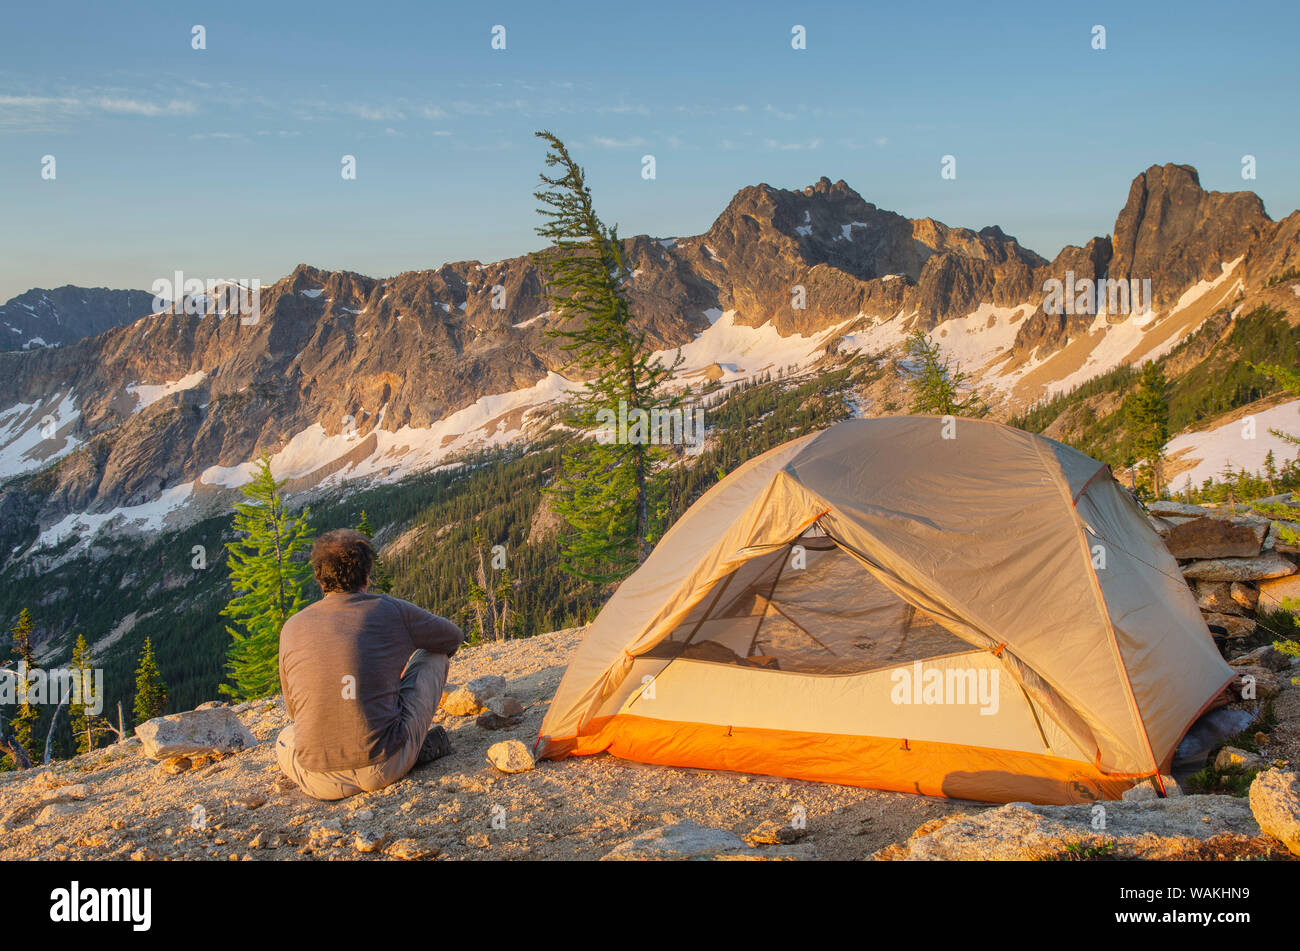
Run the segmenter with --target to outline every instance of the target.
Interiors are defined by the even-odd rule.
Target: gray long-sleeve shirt
[[[401,673],[412,652],[418,648],[439,654],[453,655],[465,636],[455,624],[408,602],[384,594],[331,592],[288,619],[280,631],[279,672],[287,712],[294,723],[295,756],[302,767],[314,771],[348,770],[381,762],[400,747],[402,732],[398,691]]]

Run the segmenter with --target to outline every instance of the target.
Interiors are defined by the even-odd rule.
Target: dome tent
[[[1184,732],[1232,679],[1173,560],[1138,506],[1102,463],[1052,440],[988,421],[892,417],[849,420],[782,445],[746,463],[706,492],[673,526],[638,570],[625,580],[589,627],[543,720],[536,751],[546,759],[603,752],[642,762],[741,771],[986,801],[1078,802],[1118,797],[1136,781],[1165,771]]]

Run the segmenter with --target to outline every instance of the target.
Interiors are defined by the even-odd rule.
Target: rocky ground
[[[1130,801],[1074,806],[988,805],[816,783],[637,764],[602,755],[542,763],[519,772],[489,749],[509,740],[524,761],[569,658],[581,639],[581,628],[464,649],[452,660],[451,683],[437,718],[449,732],[453,752],[381,791],[332,803],[312,801],[281,776],[274,760],[274,738],[287,722],[280,700],[259,701],[200,714],[236,734],[235,753],[152,756],[196,714],[165,718],[138,738],[46,767],[0,775],[0,859],[266,860],[711,858],[728,859],[1178,859],[1289,858],[1300,849],[1300,734],[1300,661],[1275,651],[1255,609],[1300,595],[1300,550],[1278,538],[1278,520],[1166,503],[1151,515],[1241,676],[1228,709],[1267,715],[1244,731],[1246,749],[1224,750],[1216,759],[1226,769],[1209,777],[1234,795],[1186,795],[1158,801],[1144,789]],[[1276,504],[1297,507],[1288,495]]]
[[[971,804],[854,788],[733,774],[640,765],[603,756],[539,763],[532,771],[504,775],[487,762],[488,747],[511,737],[532,745],[546,706],[581,635],[575,628],[514,642],[463,649],[452,661],[453,685],[487,674],[508,673],[508,692],[525,706],[522,719],[516,727],[489,731],[471,717],[440,716],[450,735],[453,752],[382,791],[333,803],[311,801],[281,778],[274,759],[273,738],[287,722],[279,700],[240,705],[235,711],[259,742],[256,746],[173,774],[144,756],[138,739],[43,768],[0,776],[0,859],[72,858],[221,860],[378,859],[598,859],[640,834],[683,821],[744,836],[767,823],[787,829],[778,838],[791,839],[791,822],[806,816],[806,834],[795,845],[742,846],[753,857],[864,858],[886,845],[904,840],[920,823],[969,808]],[[716,832],[700,837],[702,845],[721,852]]]
[[[218,757],[192,757],[188,768],[147,758],[139,738],[52,766],[0,776],[0,859],[76,858],[209,860],[576,859],[669,857],[830,859],[1000,857],[1035,858],[1126,857],[1171,858],[1284,857],[1287,849],[1261,832],[1245,797],[1187,796],[1179,803],[1107,803],[1112,831],[1097,834],[1089,807],[990,806],[840,786],[637,764],[602,756],[539,763],[533,770],[506,775],[488,763],[488,747],[511,738],[531,745],[548,701],[582,632],[577,628],[514,642],[466,648],[452,661],[453,688],[488,674],[508,672],[507,691],[525,707],[517,726],[493,730],[479,725],[476,717],[439,714],[451,737],[453,753],[379,792],[332,803],[311,801],[280,776],[274,760],[274,736],[287,723],[279,700],[242,704],[233,710],[258,742],[247,750]],[[1300,689],[1285,684],[1276,699],[1278,741],[1293,747],[1300,719]],[[1266,756],[1280,762],[1282,747],[1268,748]]]

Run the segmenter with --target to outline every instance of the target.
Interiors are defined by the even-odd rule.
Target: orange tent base
[[[935,742],[747,728],[658,720],[629,714],[595,719],[583,735],[559,740],[542,737],[539,744],[541,755],[551,758],[607,752],[617,757],[645,763],[744,772],[936,796],[994,802],[1022,801],[1043,804],[1067,804],[1119,798],[1136,777],[1107,776],[1088,764],[1056,757]]]

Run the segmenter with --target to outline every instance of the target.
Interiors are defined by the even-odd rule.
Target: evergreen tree
[[[79,634],[72,653],[69,669],[82,691],[80,699],[69,703],[69,716],[76,752],[85,753],[95,748],[97,737],[107,729],[100,717],[90,713],[86,705],[84,689],[90,683],[91,653],[83,633]]]
[[[11,722],[13,738],[27,753],[32,763],[40,764],[42,757],[38,750],[40,745],[36,727],[40,714],[38,707],[27,701],[25,680],[19,683],[19,703],[17,712]],[[34,633],[34,623],[31,613],[24,607],[10,632],[13,654],[29,673],[39,669],[34,657],[34,646],[32,641]]]
[[[1155,361],[1150,361],[1143,366],[1136,389],[1127,396],[1124,402],[1125,417],[1129,425],[1134,454],[1139,462],[1144,464],[1151,477],[1154,495],[1158,497],[1161,491],[1160,466],[1164,453],[1164,447],[1169,438],[1169,408],[1167,395],[1168,385],[1163,373]]]
[[[665,386],[682,357],[670,366],[653,359],[644,333],[635,330],[625,288],[631,272],[615,227],[606,227],[597,216],[583,172],[558,138],[549,132],[536,133],[548,144],[546,166],[559,170],[556,176],[541,174],[542,189],[535,194],[546,222],[535,230],[554,244],[535,257],[545,277],[545,292],[559,328],[547,332],[559,340],[586,384],[566,406],[566,422],[581,435],[603,429],[601,438],[576,437],[564,454],[562,470],[549,489],[554,509],[571,528],[562,540],[562,566],[574,576],[600,583],[622,579],[646,558],[660,529],[653,519],[662,485],[657,475],[668,454],[653,431],[656,413],[680,408],[682,396],[667,393]],[[611,439],[611,422],[625,413],[627,431]]]
[[[227,656],[227,668],[232,684],[222,684],[218,689],[240,701],[272,695],[279,691],[278,654],[280,631],[286,619],[306,605],[311,569],[304,557],[313,541],[307,522],[307,509],[297,516],[290,516],[279,493],[285,483],[274,480],[268,457],[262,456],[256,475],[242,490],[247,500],[237,504],[234,525],[240,537],[228,544],[231,583],[234,594],[221,613],[233,619],[235,626],[226,626],[232,640]]]
[[[392,576],[376,551],[370,578],[369,590],[390,593],[392,586]],[[362,508],[356,530],[373,541],[373,530],[369,522],[366,510]]]
[[[164,713],[166,705],[168,693],[155,659],[150,639],[146,638],[142,649],[136,674],[134,710],[135,722],[137,726]]]
[[[910,384],[913,402],[910,411],[915,414],[979,418],[987,414],[987,407],[976,393],[961,398],[961,390],[970,384],[969,378],[951,358],[944,357],[938,344],[918,326],[909,336],[906,347],[907,359],[913,363]]]

